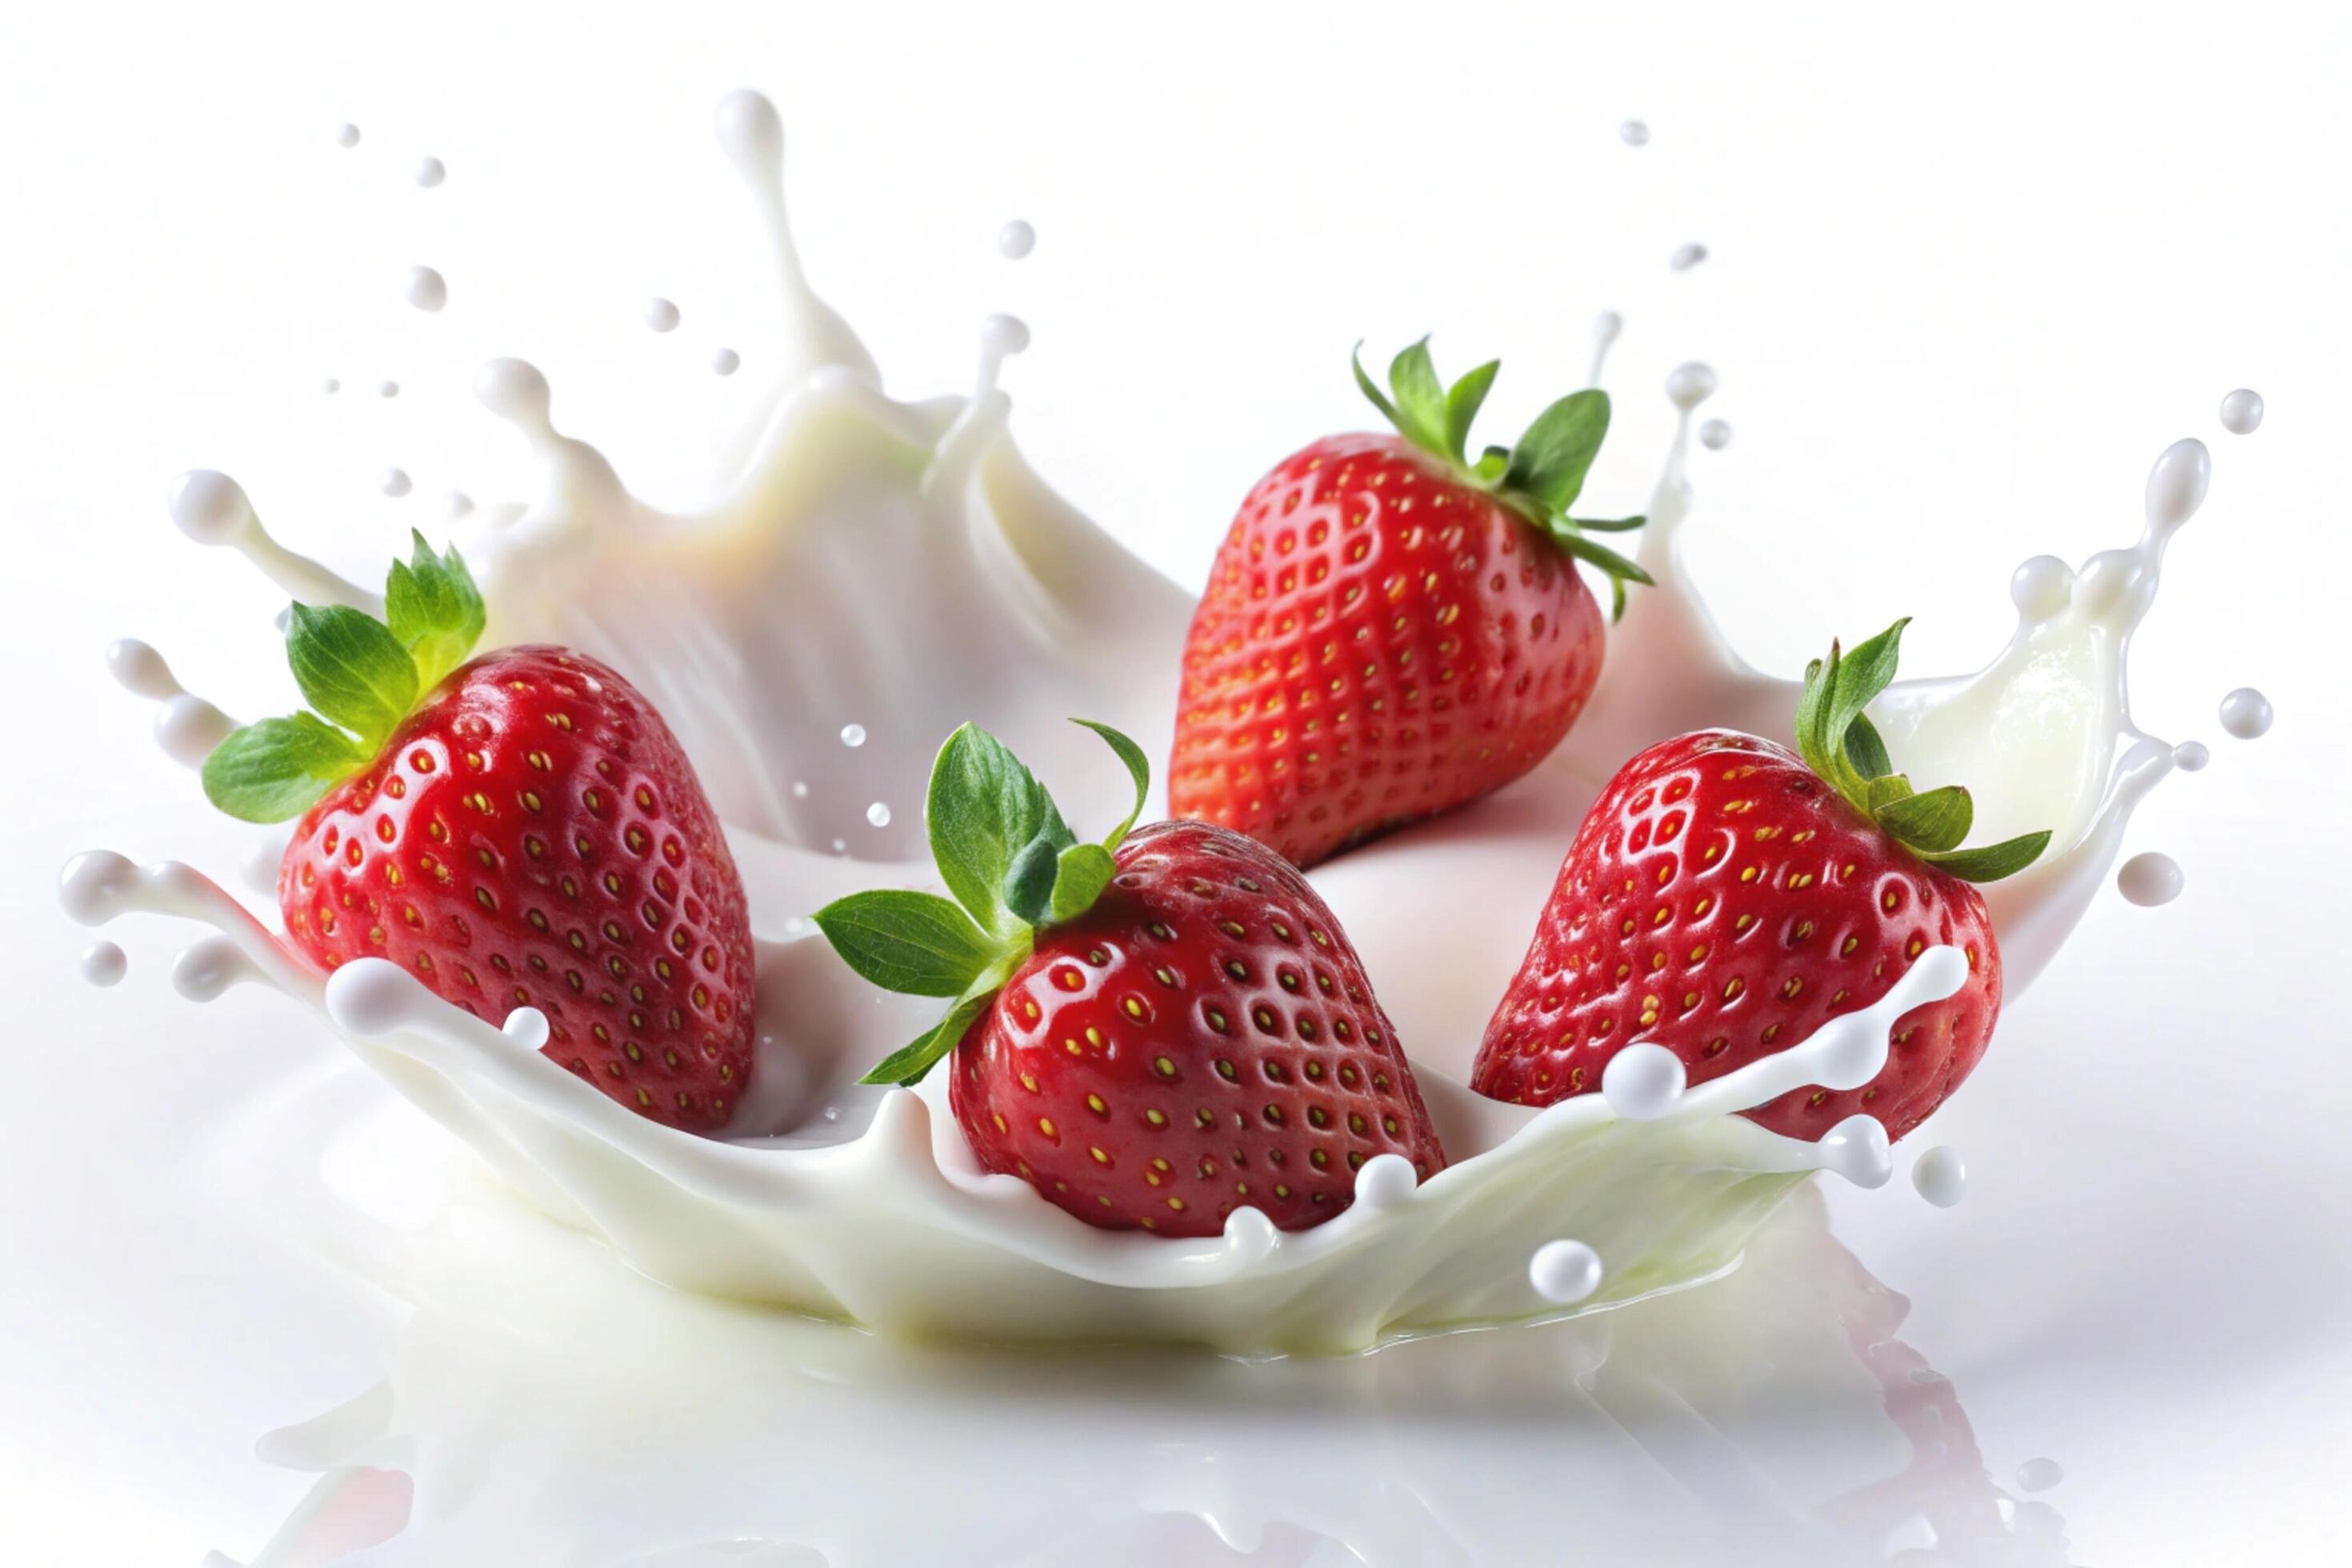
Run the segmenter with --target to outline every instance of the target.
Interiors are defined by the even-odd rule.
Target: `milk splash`
[[[1596,1310],[1727,1269],[1756,1225],[1817,1169],[1877,1187],[1894,1168],[1883,1127],[1861,1114],[1813,1144],[1773,1135],[1736,1113],[1802,1086],[1858,1087],[1880,1070],[1894,1021],[1962,983],[1961,955],[1930,949],[1884,999],[1776,1055],[1694,1089],[1662,1049],[1621,1053],[1601,1093],[1533,1111],[1485,1100],[1463,1087],[1471,1054],[1579,819],[1615,766],[1649,742],[1710,724],[1787,738],[1794,683],[1753,672],[1727,648],[1680,563],[1693,416],[1717,387],[1706,365],[1683,365],[1667,384],[1681,418],[1639,551],[1657,586],[1637,592],[1584,721],[1547,763],[1488,801],[1343,857],[1313,875],[1379,980],[1454,1163],[1423,1184],[1381,1159],[1360,1172],[1354,1206],[1317,1230],[1283,1235],[1254,1208],[1236,1211],[1221,1237],[1183,1241],[1089,1228],[1010,1177],[981,1173],[944,1106],[944,1074],[917,1091],[857,1087],[858,1072],[929,1022],[929,1005],[872,993],[809,933],[805,912],[854,888],[929,884],[919,813],[887,809],[924,776],[938,740],[967,718],[1004,737],[1079,812],[1112,816],[1119,781],[1063,716],[1099,716],[1165,754],[1190,595],[1137,562],[1035,476],[1013,443],[1000,376],[1030,335],[1014,317],[988,319],[971,395],[898,402],[853,331],[810,289],[784,210],[782,124],[766,99],[739,91],[718,106],[717,132],[764,218],[789,329],[760,355],[778,377],[772,413],[727,500],[704,513],[667,514],[635,498],[597,448],[564,431],[549,380],[517,358],[486,363],[476,394],[537,456],[545,481],[535,502],[469,514],[460,539],[489,603],[488,640],[568,643],[627,671],[671,721],[730,828],[759,933],[760,1070],[727,1140],[704,1140],[644,1121],[535,1053],[545,1020],[525,1009],[497,1028],[440,1002],[390,963],[362,960],[322,980],[221,889],[181,865],[141,868],[103,851],[76,858],[61,879],[68,912],[93,926],[138,910],[213,925],[173,975],[199,1001],[239,983],[267,984],[324,1017],[359,1057],[553,1216],[601,1237],[638,1269],[675,1286],[897,1330],[1010,1339],[1165,1339],[1245,1352],[1350,1350],[1403,1335]],[[2048,825],[2057,846],[2036,868],[1990,890],[2012,992],[2047,962],[2105,878],[2132,807],[2174,763],[2175,749],[2133,726],[2125,698],[2126,647],[2153,600],[2164,548],[2204,495],[2207,450],[2183,440],[2157,461],[2141,541],[2071,568],[2047,556],[2019,569],[2016,635],[1979,675],[1901,683],[1876,705],[1877,724],[1923,788],[1961,773],[1984,793],[1986,838]],[[377,610],[378,596],[276,542],[236,480],[199,471],[174,487],[173,518],[197,542],[238,550],[289,595]],[[120,644],[124,684],[173,711],[166,745],[192,763],[226,717],[178,689],[152,650]],[[1596,328],[1594,375],[1619,323]]]

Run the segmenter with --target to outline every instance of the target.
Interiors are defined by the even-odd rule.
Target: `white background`
[[[487,501],[522,494],[522,456],[464,390],[482,354],[520,352],[549,370],[560,417],[656,500],[708,488],[710,437],[753,412],[766,318],[753,221],[709,140],[709,104],[748,82],[783,108],[792,202],[811,277],[866,337],[898,395],[964,385],[982,315],[1016,310],[1036,338],[1009,374],[1019,437],[1045,475],[1159,566],[1195,581],[1234,500],[1292,446],[1362,420],[1344,354],[1434,331],[1442,367],[1501,354],[1497,432],[1580,381],[1596,310],[1629,319],[1610,377],[1621,414],[1589,505],[1637,510],[1670,427],[1659,383],[1685,357],[1717,365],[1732,447],[1698,457],[1694,569],[1746,653],[1776,667],[1909,612],[1914,668],[1966,667],[2005,635],[2009,569],[2039,551],[2076,558],[2134,536],[2147,464],[2179,435],[2215,446],[2212,500],[2184,536],[2134,664],[2140,721],[2216,747],[2212,768],[2161,790],[2133,832],[2187,868],[2189,893],[2160,911],[2105,900],[1936,1134],[1969,1151],[1974,1186],[1961,1210],[1859,1204],[1840,1228],[1876,1271],[1917,1298],[1912,1338],[1936,1346],[1978,1415],[2068,1459],[2067,1513],[2084,1557],[2116,1563],[2315,1551],[2346,1447],[2352,1193],[2337,1112],[2351,1084],[2336,923],[2348,813],[2340,596],[2347,572],[2348,26],[2341,7],[1786,6],[666,5],[632,18],[479,4],[387,9],[47,6],[0,24],[0,615],[13,711],[0,784],[0,994],[10,1001],[0,1102],[0,1515],[65,1561],[193,1562],[204,1545],[255,1544],[299,1487],[248,1458],[249,1437],[364,1384],[368,1341],[265,1235],[207,1232],[149,1148],[242,1106],[232,1082],[288,1043],[267,1000],[237,994],[205,1015],[156,1005],[169,940],[135,931],[132,980],[102,994],[71,978],[82,936],[53,910],[55,865],[89,844],[231,866],[243,846],[145,741],[143,709],[105,679],[104,644],[136,633],[241,717],[283,702],[269,588],[173,534],[161,505],[171,475],[198,464],[238,473],[280,536],[363,572],[452,485]],[[2216,700],[2248,682],[2276,701],[2278,729],[2253,745],[2220,736]],[[2241,384],[2269,400],[2259,435],[2222,434],[2215,405]],[[425,318],[398,291],[414,261],[448,275],[448,310]],[[1042,237],[1018,268],[995,255],[997,225],[1021,216]],[[656,292],[685,312],[667,338],[637,321]],[[425,153],[447,160],[447,184],[420,192],[405,172]],[[374,476],[395,462],[419,493],[385,500]],[[1714,254],[1685,275],[1664,261],[1686,239]],[[745,356],[730,381],[706,369],[721,343]],[[1615,137],[1629,115],[1655,133],[1638,153]]]

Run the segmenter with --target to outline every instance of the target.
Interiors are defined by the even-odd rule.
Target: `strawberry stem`
[[[1632,559],[1589,538],[1590,533],[1637,530],[1646,519],[1584,520],[1569,515],[1606,435],[1611,417],[1611,399],[1599,389],[1586,389],[1559,399],[1538,415],[1515,447],[1488,446],[1475,460],[1466,457],[1469,433],[1500,366],[1497,360],[1481,364],[1446,388],[1433,368],[1425,336],[1396,355],[1389,369],[1390,390],[1384,394],[1360,365],[1360,342],[1350,357],[1355,378],[1364,395],[1410,443],[1446,465],[1459,482],[1493,495],[1545,533],[1565,553],[1601,570],[1611,582],[1614,619],[1622,614],[1626,583],[1653,584],[1650,575]]]
[[[2001,879],[2031,865],[2045,849],[2053,835],[2046,829],[1968,850],[1960,847],[1973,823],[1973,801],[1967,788],[1953,784],[1916,793],[1906,776],[1895,771],[1884,742],[1864,710],[1892,684],[1897,667],[1901,635],[1910,620],[1906,616],[1848,653],[1834,640],[1827,659],[1814,659],[1807,667],[1796,715],[1797,747],[1807,765],[1862,813],[1924,861],[1964,880],[1980,883]]]

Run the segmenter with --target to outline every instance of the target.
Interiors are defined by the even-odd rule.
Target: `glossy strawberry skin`
[[[1952,998],[1910,1011],[1894,1024],[1886,1068],[1859,1090],[1798,1089],[1748,1113],[1769,1131],[1811,1141],[1857,1110],[1876,1116],[1893,1139],[1909,1132],[1967,1077],[1987,1048],[2002,994],[1999,952],[1982,897],[1973,886],[1924,864],[1852,807],[1792,753],[1771,742],[1727,731],[1703,731],[1660,742],[1630,761],[1601,793],[1570,848],[1525,960],[1491,1019],[1474,1068],[1473,1087],[1490,1097],[1538,1106],[1599,1089],[1606,1062],[1628,1043],[1651,1041],[1675,1051],[1696,1085],[1803,1040],[1829,1018],[1874,1003],[1928,946],[1959,946],[1971,966],[1967,983]]]
[[[1442,465],[1397,436],[1357,435],[1321,440],[1285,460],[1250,491],[1220,550],[1188,637],[1169,786],[1171,812],[1244,831],[1304,867],[1385,831],[1471,801],[1527,773],[1553,750],[1580,713],[1602,667],[1602,615],[1570,559],[1512,508],[1453,479]]]
[[[1355,953],[1328,909],[1295,869],[1254,841],[1206,824],[1177,821],[1137,829],[1118,847],[1114,882],[1083,917],[1040,931],[1034,952],[965,1034],[950,1061],[950,1104],[982,1166],[1027,1178],[1049,1200],[1092,1226],[1184,1237],[1217,1235],[1234,1208],[1255,1206],[1284,1230],[1306,1229],[1339,1215],[1353,1201],[1356,1170],[1379,1153],[1402,1154],[1425,1179],[1446,1163],[1408,1065]]]
[[[369,766],[334,788],[299,820],[280,867],[279,899],[290,942],[323,969],[370,956],[394,961],[444,999],[493,1023],[528,1005],[550,1020],[546,1054],[625,1105],[662,1123],[705,1132],[719,1129],[743,1091],[752,1067],[753,957],[743,887],[718,821],[686,757],[650,702],[599,661],[551,646],[523,646],[484,656],[451,673],[404,721]]]

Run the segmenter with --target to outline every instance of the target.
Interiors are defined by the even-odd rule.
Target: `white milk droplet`
[[[1683,1064],[1668,1048],[1650,1042],[1627,1046],[1610,1060],[1603,1071],[1602,1095],[1615,1114],[1628,1121],[1651,1121],[1666,1114],[1685,1090],[1686,1077]]]
[[[2036,625],[2054,618],[2066,609],[2072,598],[2074,575],[2072,566],[2056,556],[2044,555],[2030,558],[2014,571],[2011,584],[2011,596],[2023,621]]]
[[[2179,897],[2185,885],[2185,876],[2178,863],[2160,852],[2143,852],[2126,860],[2117,873],[2116,885],[2127,901],[2145,908],[2165,905]]]
[[[529,1051],[542,1050],[550,1039],[551,1027],[546,1016],[535,1007],[522,1006],[509,1013],[501,1026],[501,1032]]]
[[[400,386],[397,381],[388,379],[378,382],[376,391],[379,397],[386,399],[396,398],[400,393]]]
[[[1398,1154],[1383,1154],[1373,1157],[1358,1173],[1355,1186],[1355,1201],[1373,1212],[1388,1212],[1407,1201],[1417,1188],[1419,1179],[1411,1163]]]
[[[1037,237],[1034,226],[1026,221],[1016,219],[1003,225],[997,236],[997,247],[1002,255],[1008,259],[1021,259],[1032,253]]]
[[[404,498],[411,492],[413,486],[410,477],[402,468],[391,468],[383,471],[378,479],[378,489],[387,497],[395,499]]]
[[[713,373],[722,377],[732,375],[740,367],[740,355],[730,347],[722,347],[713,353],[710,363]]]
[[[2174,764],[2182,771],[2191,773],[2200,772],[2207,766],[2210,759],[2210,751],[2202,742],[2183,742],[2175,747],[2172,755]]]
[[[446,177],[446,166],[441,159],[428,155],[419,159],[412,169],[412,179],[417,186],[429,189],[439,186]]]
[[[461,491],[452,490],[444,495],[443,509],[446,516],[452,519],[464,517],[474,510],[474,503],[469,496]]]
[[[835,855],[845,855],[847,851],[847,845],[845,840],[839,838],[832,840],[830,847]]]
[[[1669,258],[1669,268],[1677,272],[1687,271],[1708,259],[1709,252],[1706,245],[1696,242],[1687,242],[1675,248]]]
[[[406,276],[404,291],[406,301],[413,307],[422,311],[436,312],[443,309],[447,300],[447,288],[445,278],[432,267],[417,266],[411,268]]]
[[[2262,737],[2272,726],[2274,716],[2272,706],[2263,693],[2253,688],[2241,688],[2231,691],[2222,700],[2219,711],[2220,721],[2224,730],[2233,737],[2248,740]]]
[[[1884,1125],[1868,1113],[1857,1113],[1834,1125],[1818,1142],[1823,1167],[1864,1189],[1876,1189],[1891,1179],[1894,1163]]]
[[[1951,1208],[1965,1195],[1967,1174],[1964,1161],[1958,1151],[1948,1146],[1937,1146],[1922,1153],[1912,1167],[1912,1182],[1916,1192],[1930,1204],[1940,1208]]]
[[[234,544],[252,528],[256,520],[248,499],[236,480],[219,471],[197,469],[185,472],[175,478],[167,497],[167,506],[173,521],[184,535],[201,544],[217,546]]]
[[[1709,365],[1699,362],[1687,362],[1672,372],[1665,384],[1668,398],[1677,409],[1687,413],[1712,395],[1718,386],[1716,374]]]
[[[810,787],[805,781],[794,781],[791,786],[791,792],[794,798],[807,798],[810,793]]]
[[[179,694],[182,689],[160,654],[152,647],[138,639],[125,638],[110,644],[106,656],[110,672],[117,683],[134,695],[159,701]]]
[[[838,734],[843,745],[853,749],[864,745],[867,736],[866,729],[861,724],[853,722],[844,726]]]
[[[1698,437],[1702,446],[1711,450],[1722,450],[1730,444],[1733,434],[1731,426],[1726,421],[1719,418],[1712,418],[1703,423],[1699,429]]]
[[[179,955],[170,975],[174,990],[186,1000],[197,1003],[211,1003],[241,981],[257,978],[257,972],[237,945],[225,935],[212,935],[198,940]]]
[[[357,146],[361,140],[361,131],[355,124],[344,123],[337,129],[334,139],[339,147],[348,149]]]
[[[1599,1289],[1603,1274],[1602,1261],[1591,1247],[1573,1238],[1551,1241],[1538,1248],[1529,1260],[1528,1276],[1532,1288],[1547,1300],[1564,1305],[1587,1300]]]
[[[1618,129],[1618,134],[1622,142],[1629,147],[1639,148],[1648,145],[1651,138],[1651,132],[1646,122],[1638,119],[1628,119],[1621,123]]]
[[[869,805],[865,815],[869,824],[878,828],[887,826],[892,819],[892,811],[887,804],[878,801]]]
[[[2226,395],[2220,406],[2220,422],[2226,430],[2236,435],[2251,435],[2261,426],[2265,411],[2263,400],[2257,392],[2247,388],[2238,388]]]
[[[110,987],[120,983],[128,972],[127,956],[120,946],[110,941],[100,941],[86,947],[79,959],[81,974],[89,984],[100,988]]]
[[[165,700],[158,708],[153,723],[154,739],[168,756],[185,766],[199,767],[235,726],[232,721],[215,705],[191,694],[182,693]]]
[[[2047,1458],[2032,1458],[2021,1463],[2016,1472],[2016,1482],[2021,1490],[2034,1492],[2046,1490],[2058,1485],[2063,1479],[2063,1470],[2057,1462]]]
[[[1622,334],[1624,322],[1621,312],[1612,310],[1600,312],[1593,320],[1591,329],[1592,353],[1587,384],[1599,386],[1609,353]]]
[[[341,384],[339,379],[332,377],[328,377],[321,383],[321,390],[326,395],[331,395],[340,393]]]
[[[667,298],[656,297],[646,301],[642,310],[643,321],[651,330],[658,333],[668,333],[678,325],[681,318],[678,307]]]

